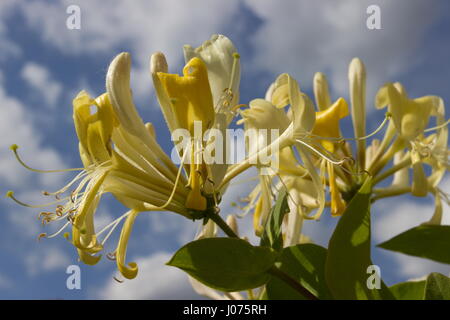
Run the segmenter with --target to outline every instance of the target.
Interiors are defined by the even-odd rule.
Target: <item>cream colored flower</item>
[[[218,136],[226,138],[226,130],[234,115],[239,95],[240,66],[239,56],[230,40],[222,35],[215,35],[196,50],[186,45],[184,49],[186,61],[186,65],[183,71],[184,77],[167,73],[167,64],[163,55],[159,52],[153,55],[151,61],[151,71],[158,99],[171,132],[181,128],[187,129],[192,137],[192,155],[201,153],[206,149],[219,146],[216,140]],[[206,200],[202,194],[213,195],[219,192],[218,187],[227,170],[229,161],[224,157],[228,154],[226,150],[228,146],[223,141],[221,149],[215,151],[222,153],[222,161],[210,161],[213,163],[206,163],[203,158],[195,164],[191,160],[191,166],[186,169],[190,172],[189,181],[192,192],[188,206],[198,210],[206,210]],[[195,122],[201,123],[201,134],[207,137],[196,137],[194,126]]]

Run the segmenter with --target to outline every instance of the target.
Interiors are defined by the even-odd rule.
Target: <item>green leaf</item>
[[[383,243],[378,245],[381,248],[410,255],[430,259],[439,262],[450,264],[450,226],[430,225],[422,225],[406,231]]]
[[[304,287],[320,299],[331,299],[331,294],[326,286],[325,275],[325,263],[327,254],[327,250],[320,246],[313,244],[301,244],[294,246],[284,248],[281,253],[279,268],[290,276],[295,279]],[[293,289],[284,282],[277,278],[273,277],[266,285],[266,295],[268,299],[275,300],[302,300],[306,298]]]
[[[271,209],[270,215],[265,227],[264,232],[261,237],[260,246],[268,246],[273,248],[276,250],[281,250],[283,247],[283,242],[281,228],[284,216],[289,210],[287,199],[287,191],[283,188],[279,193],[276,201],[274,205]]]
[[[431,273],[427,279],[427,283],[425,295],[425,300],[450,300],[450,279],[447,277],[439,273]]]
[[[425,295],[426,279],[422,281],[410,281],[396,284],[390,287],[390,290],[397,300],[423,300]]]
[[[208,238],[190,242],[178,250],[167,264],[181,269],[197,280],[210,287],[218,290],[227,292],[240,291],[258,287],[263,285],[271,278],[267,272],[274,264],[278,255],[273,249],[266,247],[255,247],[242,239],[230,238]]]
[[[400,283],[390,287],[391,292],[394,294],[397,299],[402,300],[450,300],[450,279],[447,277],[439,273],[432,273],[428,275],[427,280],[417,281],[412,281]]]
[[[370,223],[370,210],[371,180],[369,176],[366,180],[358,192],[350,202],[347,208],[340,219],[332,236],[329,242],[328,251],[326,262],[326,280],[329,288],[335,299],[394,299],[394,297],[384,283],[380,280],[380,289],[369,289],[368,283],[372,275],[367,268],[373,264],[371,260]]]

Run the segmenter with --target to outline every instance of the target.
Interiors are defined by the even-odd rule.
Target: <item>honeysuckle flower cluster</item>
[[[56,192],[44,192],[49,196],[55,196],[58,203],[54,212],[41,212],[40,217],[43,223],[62,221],[64,226],[53,235],[41,234],[40,237],[53,237],[63,232],[68,227],[72,227],[71,235],[63,233],[77,249],[80,260],[87,264],[93,265],[99,261],[106,241],[114,230],[124,220],[118,244],[114,252],[108,253],[108,257],[117,261],[118,270],[125,278],[132,279],[137,275],[138,267],[134,262],[126,263],[125,259],[128,240],[136,217],[143,211],[170,211],[191,219],[195,218],[194,212],[206,210],[209,202],[215,203],[220,196],[220,189],[216,190],[224,176],[227,168],[226,164],[208,164],[191,160],[189,165],[176,166],[157,141],[152,123],[143,123],[134,104],[130,87],[131,58],[129,53],[121,53],[114,58],[109,67],[106,77],[106,93],[94,98],[84,91],[80,92],[73,101],[73,118],[79,142],[79,151],[83,166],[77,176],[65,186]],[[182,76],[167,73],[167,63],[163,54],[159,52],[151,56],[150,69],[159,102],[170,132],[182,128],[188,130],[192,138],[188,152],[179,156],[183,159],[188,156],[195,157],[197,152],[210,144],[209,140],[196,139],[193,129],[196,121],[204,125],[203,130],[214,128],[225,130],[232,118],[233,110],[239,95],[238,91],[240,75],[239,55],[231,41],[222,35],[215,35],[196,50],[189,46],[184,47],[186,62]],[[100,200],[105,193],[110,193],[130,210],[98,232],[95,227],[95,213]],[[26,166],[18,156],[17,146],[11,146],[18,160]],[[19,202],[11,191],[8,196]]]
[[[150,60],[150,73],[161,110],[173,138],[181,131],[190,137],[182,145],[174,143],[180,160],[179,166],[166,154],[157,140],[153,125],[142,120],[134,104],[130,86],[131,57],[129,53],[121,53],[112,60],[106,76],[106,93],[94,98],[83,90],[73,99],[73,119],[79,142],[79,152],[83,167],[66,171],[80,171],[67,185],[56,191],[43,194],[55,197],[56,210],[41,212],[39,216],[43,223],[63,223],[55,234],[39,236],[50,238],[63,234],[75,247],[82,262],[93,265],[100,261],[108,237],[122,224],[120,237],[115,250],[106,255],[116,261],[118,270],[127,279],[135,278],[139,270],[135,262],[126,263],[127,244],[136,219],[142,212],[169,211],[190,219],[204,219],[204,225],[196,239],[217,237],[217,226],[206,214],[219,215],[218,205],[230,182],[247,169],[255,167],[258,173],[258,184],[248,195],[244,213],[252,214],[255,234],[262,237],[276,198],[282,189],[286,191],[289,210],[283,221],[283,245],[290,246],[303,242],[302,227],[305,219],[318,220],[327,207],[332,216],[338,217],[344,213],[350,201],[368,176],[372,179],[372,200],[408,193],[420,197],[433,194],[437,208],[427,223],[439,224],[442,216],[442,200],[449,202],[447,195],[438,186],[448,168],[448,131],[443,100],[435,96],[410,99],[400,83],[388,83],[378,90],[375,103],[377,109],[387,108],[385,118],[374,132],[366,131],[366,101],[365,97],[366,71],[362,61],[356,58],[351,61],[348,74],[350,104],[342,97],[331,99],[326,76],[319,72],[313,80],[314,101],[303,92],[295,79],[287,73],[279,75],[269,87],[264,98],[253,99],[247,106],[239,104],[240,58],[232,42],[225,36],[215,35],[197,48],[184,46],[185,65],[181,75],[169,73],[166,58],[162,52],[153,53]],[[247,155],[240,163],[230,165],[228,161],[209,162],[202,155],[203,151],[211,149],[225,154],[229,145],[217,145],[217,134],[225,136],[232,121],[239,115],[237,124],[243,124],[247,139]],[[109,192],[129,210],[98,231],[95,216],[100,199]],[[228,293],[224,296],[193,279],[192,284],[196,292],[215,298],[242,299],[241,293]],[[352,118],[354,137],[343,137],[339,122],[348,116]],[[238,234],[236,220],[233,215],[228,221],[229,228]],[[31,170],[19,157],[16,146],[11,146],[18,161]],[[268,137],[267,130],[274,130],[279,134]],[[8,192],[8,196],[22,204],[12,193]],[[388,186],[384,180],[390,177],[393,182]],[[435,118],[435,125],[430,125],[430,118]],[[383,134],[381,140],[374,137]]]
[[[351,61],[348,72],[350,106],[342,96],[332,102],[326,77],[323,73],[316,73],[313,82],[316,109],[310,100],[298,87],[289,75],[281,75],[268,89],[265,98],[251,101],[248,109],[240,112],[246,129],[256,125],[262,128],[276,127],[282,132],[286,130],[290,120],[295,114],[295,98],[302,96],[306,110],[302,116],[301,131],[297,132],[287,146],[280,148],[278,163],[269,175],[259,175],[260,182],[247,198],[248,204],[243,210],[254,213],[254,227],[256,235],[260,235],[268,219],[270,210],[279,191],[284,187],[288,192],[289,212],[284,219],[284,246],[290,246],[300,243],[303,219],[319,219],[324,206],[329,207],[332,216],[342,215],[353,196],[368,175],[373,179],[372,200],[409,193],[422,198],[431,192],[435,199],[435,212],[427,223],[440,224],[442,216],[442,199],[448,203],[448,195],[437,186],[448,169],[448,131],[443,100],[436,96],[428,96],[412,99],[408,97],[404,88],[400,83],[387,83],[377,92],[375,104],[376,109],[388,108],[385,119],[374,132],[367,134],[366,129],[366,109],[365,92],[366,74],[365,67],[360,59],[356,58]],[[339,121],[351,114],[355,137],[344,138],[341,133]],[[279,85],[281,79],[287,79],[292,84],[290,90]],[[387,186],[382,182],[393,175],[391,186]],[[381,141],[373,137],[385,130]],[[435,126],[429,127],[431,117],[435,117]],[[289,103],[291,108],[285,112],[282,108]],[[432,168],[428,171],[424,169],[425,164]],[[324,192],[329,194],[328,198],[323,197]]]

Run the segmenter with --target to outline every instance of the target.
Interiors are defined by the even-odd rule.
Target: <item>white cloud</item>
[[[182,46],[187,43],[194,45],[198,45],[220,29],[227,23],[232,23],[229,19],[236,10],[238,5],[238,1],[205,1],[201,0],[183,1],[150,1],[146,0],[134,1],[121,1],[117,0],[109,1],[107,5],[101,1],[77,1],[68,0],[59,2],[32,2],[24,4],[21,8],[26,18],[26,22],[33,28],[38,28],[43,39],[66,54],[74,54],[87,53],[93,54],[106,52],[112,56],[121,48],[125,47],[133,52],[134,71],[132,81],[134,92],[138,95],[144,94],[148,95],[152,87],[151,81],[148,72],[148,63],[150,55],[156,51],[162,51],[167,54],[169,65],[178,66],[183,56]],[[79,5],[81,12],[81,30],[70,30],[66,28],[66,11],[67,5]]]
[[[409,229],[429,220],[433,214],[434,210],[434,199],[430,196],[418,199],[411,196],[404,196],[391,199],[385,199],[374,205],[373,210],[373,235],[375,240],[380,242],[385,241]],[[450,209],[444,202],[443,207],[443,224],[450,224]],[[443,190],[449,190],[450,184],[450,177],[446,177],[441,183],[439,187]]]
[[[23,158],[33,166],[40,168],[65,168],[59,154],[52,148],[43,145],[43,134],[35,124],[35,115],[27,110],[22,101],[9,95],[0,84],[0,179],[3,189],[13,189],[18,197],[29,203],[41,203],[49,200],[41,196],[40,190],[49,188],[53,189],[61,184],[65,174],[41,174],[29,171],[20,165],[9,148],[14,143],[18,144]],[[40,224],[36,217],[38,210],[25,208],[13,203],[10,199],[2,198],[1,202],[4,215],[8,218],[3,225],[2,235],[7,241],[6,246],[7,250],[12,250],[12,254],[17,254],[23,261],[26,271],[31,277],[42,273],[55,270],[68,264],[69,260],[65,253],[56,247],[48,246],[45,250],[36,248],[36,238],[40,230]]]
[[[170,259],[171,255],[164,252],[158,252],[148,257],[144,257],[136,259],[139,269],[138,276],[132,280],[127,280],[123,283],[119,283],[113,280],[113,275],[110,277],[104,287],[97,291],[95,297],[101,299],[195,299],[199,297],[192,289],[188,281],[187,275],[179,269],[165,265]]]
[[[5,92],[4,88],[0,86],[0,99],[1,103],[0,114],[0,180],[6,185],[13,187],[35,186],[37,183],[43,186],[50,186],[54,187],[55,183],[59,183],[64,176],[60,174],[41,174],[31,173],[19,165],[9,147],[13,144],[17,144],[21,147],[19,150],[24,159],[32,161],[32,166],[45,169],[65,168],[59,154],[53,149],[42,144],[43,136],[37,127],[34,126],[33,120],[34,114],[27,111],[22,102],[15,98],[10,96]]]
[[[44,102],[43,105],[49,107],[55,107],[57,101],[60,96],[62,89],[62,85],[58,82],[53,79],[50,73],[47,68],[43,66],[33,62],[27,62],[23,67],[21,71],[21,75],[24,80],[35,90],[38,95],[44,98]]]
[[[179,245],[183,245],[188,242],[192,241],[201,222],[194,222],[183,217],[179,215],[167,212],[149,212],[148,217],[152,234],[159,234],[156,236],[166,236],[170,234],[172,239],[176,240]],[[147,213],[143,213],[144,215]]]
[[[388,81],[392,81],[402,72],[416,63],[421,58],[420,53],[416,50],[439,7],[422,1],[394,1],[376,0],[354,1],[343,0],[339,1],[323,1],[289,0],[282,3],[264,0],[246,0],[246,4],[263,20],[263,25],[257,32],[254,38],[255,53],[255,68],[266,70],[278,74],[285,72],[291,73],[300,83],[302,88],[311,88],[314,73],[318,71],[325,72],[331,83],[331,88],[337,94],[346,96],[348,91],[347,67],[352,58],[358,56],[365,62],[368,75],[368,105],[371,106],[376,88]],[[372,4],[378,4],[381,9],[382,30],[368,30],[366,26],[366,8]]]
[[[404,255],[396,254],[394,258],[399,268],[397,272],[402,278],[407,279],[413,279],[423,277],[427,275],[432,272],[438,272],[448,276],[450,269],[448,265],[444,264],[437,263],[430,260],[414,257]]]
[[[8,28],[6,24],[6,19],[14,10],[17,4],[17,2],[13,0],[4,0],[0,2],[0,61],[6,60],[8,58],[14,56],[19,56],[22,52],[19,46],[13,42],[10,38],[8,34]]]
[[[27,272],[30,276],[35,276],[42,273],[57,270],[65,270],[68,265],[70,264],[71,260],[67,254],[61,249],[47,244],[45,250],[32,251],[27,253],[24,259],[25,264]]]

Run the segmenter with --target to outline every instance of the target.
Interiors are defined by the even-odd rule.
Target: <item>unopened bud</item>
[[[161,52],[156,52],[151,56],[150,63],[150,71],[152,74],[156,74],[158,72],[168,73],[168,65],[165,57],[163,53]]]

